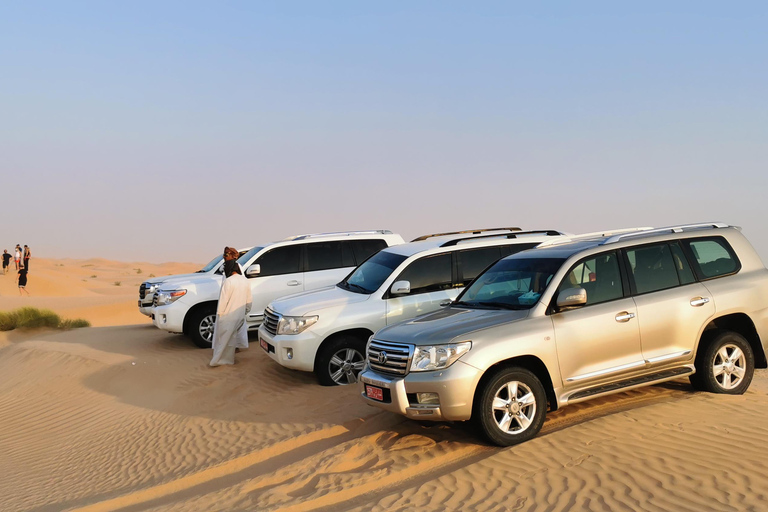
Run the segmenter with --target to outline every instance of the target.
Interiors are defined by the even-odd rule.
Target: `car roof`
[[[499,245],[512,245],[518,243],[538,243],[556,237],[564,237],[564,233],[554,230],[541,230],[539,231],[520,231],[511,233],[507,232],[495,234],[487,234],[489,233],[470,235],[465,234],[457,235],[435,236],[427,239],[393,246],[383,249],[383,251],[408,257],[431,250],[443,248],[449,251],[454,250]]]

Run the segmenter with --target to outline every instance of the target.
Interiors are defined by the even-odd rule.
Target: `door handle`
[[[708,297],[697,297],[692,299],[691,298],[690,305],[694,307],[699,307],[711,301]]]
[[[292,280],[286,283],[289,286],[297,286],[301,284],[301,282],[297,280]]]
[[[626,322],[635,317],[635,314],[624,311],[622,312],[617,314],[615,318],[616,322]]]

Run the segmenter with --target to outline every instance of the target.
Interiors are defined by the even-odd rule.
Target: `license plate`
[[[262,338],[259,339],[259,340],[261,348],[268,352],[269,350],[269,344]]]
[[[379,401],[383,401],[383,389],[381,388],[369,385],[366,385],[365,388],[366,392],[366,396],[372,399]]]

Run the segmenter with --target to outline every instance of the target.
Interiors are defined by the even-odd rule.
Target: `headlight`
[[[167,290],[158,292],[157,303],[158,306],[170,304],[174,302],[186,294],[188,292],[185,290]]]
[[[277,332],[278,335],[285,334],[299,334],[318,321],[318,316],[296,317],[284,316],[278,321]]]
[[[153,294],[157,289],[158,288],[160,283],[146,283],[145,288],[145,293],[149,294]]]
[[[414,350],[410,371],[414,372],[419,371],[428,371],[444,369],[449,367],[471,348],[471,341],[459,342],[461,343],[426,346],[416,346]]]

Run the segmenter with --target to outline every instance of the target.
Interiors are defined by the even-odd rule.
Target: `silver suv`
[[[368,404],[420,420],[473,420],[490,441],[504,447],[528,440],[538,433],[549,410],[604,395],[687,376],[695,388],[717,393],[742,394],[749,388],[755,367],[767,368],[765,343],[768,338],[768,271],[738,228],[720,223],[710,223],[587,235],[549,242],[502,259],[476,278],[448,308],[376,331],[367,345],[367,366],[360,376],[362,396]]]

